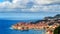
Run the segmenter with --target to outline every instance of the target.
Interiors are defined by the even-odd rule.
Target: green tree
[[[58,27],[54,30],[54,34],[60,34],[60,26]]]

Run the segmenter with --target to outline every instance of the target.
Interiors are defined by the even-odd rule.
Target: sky
[[[0,19],[8,19],[17,20],[21,19],[19,20],[28,19],[40,19],[46,16],[53,16],[57,14],[60,14],[60,0],[0,0]],[[30,13],[31,13],[31,14],[30,15]]]

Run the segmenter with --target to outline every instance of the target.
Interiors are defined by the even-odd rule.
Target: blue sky
[[[57,14],[60,14],[60,0],[0,0],[0,19],[8,19],[17,20],[30,19],[40,19],[46,16],[53,16]]]
[[[5,0],[0,0],[0,2],[3,2]]]
[[[0,19],[9,20],[35,20],[33,19],[38,20],[45,18],[43,17],[52,16],[52,17],[55,16],[56,14],[60,14],[59,12],[53,12],[55,13],[49,12],[43,12],[45,13],[42,12],[40,13],[0,13]]]

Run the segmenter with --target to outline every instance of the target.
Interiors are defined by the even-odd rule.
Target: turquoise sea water
[[[23,22],[21,21],[26,22],[28,21],[24,20],[0,20],[0,34],[45,34],[45,30],[44,29],[40,30],[35,30],[23,31],[14,30],[10,28],[11,26],[12,25],[18,22]]]

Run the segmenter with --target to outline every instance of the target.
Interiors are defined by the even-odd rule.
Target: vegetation
[[[60,34],[60,26],[58,27],[54,30],[54,34]]]

